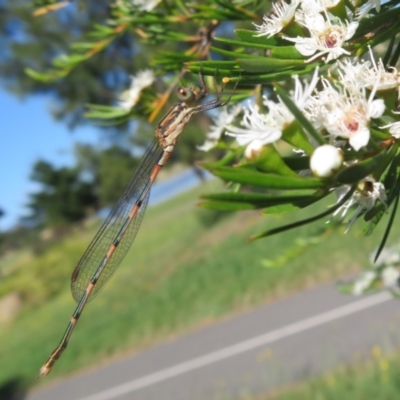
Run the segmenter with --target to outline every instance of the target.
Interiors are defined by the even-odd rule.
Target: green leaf
[[[272,206],[267,208],[262,211],[261,215],[265,216],[272,215],[277,215],[281,214],[290,213],[298,210],[303,207],[301,207],[293,204],[281,204],[283,205]]]
[[[297,156],[283,157],[283,160],[288,167],[294,171],[296,171],[305,170],[310,168],[310,158],[309,156],[305,156],[295,155]]]
[[[242,156],[244,151],[244,147],[240,147],[232,151],[228,152],[224,157],[217,161],[209,163],[198,163],[201,167],[211,171],[214,169],[232,164],[236,158],[238,158]]]
[[[238,59],[237,62],[240,67],[249,72],[262,72],[264,73],[272,71],[277,71],[292,68],[300,65],[304,65],[304,60],[293,60],[283,59],[268,57],[255,57],[252,59]]]
[[[304,200],[309,198],[315,195],[315,190],[298,190],[300,191],[295,191],[278,195],[274,195],[261,193],[244,192],[234,193],[236,192],[216,193],[201,196],[202,199],[248,203],[261,207],[266,207],[266,206],[284,203],[290,203]]]
[[[211,170],[213,174],[223,179],[244,184],[273,189],[291,190],[292,189],[314,189],[323,188],[325,185],[324,181],[317,178],[309,177],[310,178],[298,177],[290,177],[264,173],[243,168],[222,167]]]
[[[225,50],[212,46],[210,46],[210,50],[223,56],[235,59],[235,60],[241,58],[254,58],[254,55],[243,53],[236,51],[231,51]]]
[[[271,144],[264,147],[259,155],[256,156],[254,160],[249,161],[243,164],[240,164],[240,166],[246,166],[248,165],[256,167],[259,170],[263,172],[268,172],[275,173],[280,175],[293,176],[299,176],[287,166],[283,160],[281,156],[274,146]]]
[[[304,56],[297,50],[295,46],[279,46],[281,47],[276,47],[271,49],[270,53],[271,57],[279,59],[287,59],[302,60],[303,64],[304,62]]]
[[[203,75],[207,75],[215,77],[223,77],[227,76],[230,77],[232,84],[238,81],[242,84],[267,84],[278,81],[284,81],[292,78],[293,74],[299,75],[299,76],[307,74],[314,71],[318,63],[308,64],[304,64],[300,67],[297,67],[287,71],[283,71],[264,74],[260,74],[245,72],[240,72],[235,69],[229,69],[225,68],[216,70],[212,68],[208,67],[208,61],[204,61],[201,65],[193,65],[193,62],[187,62],[184,67],[193,73],[202,73]]]
[[[261,43],[265,45],[273,46],[277,46],[278,44],[277,39],[274,37],[268,38],[265,36],[256,37],[257,33],[256,31],[241,29],[236,29],[234,32],[238,38],[248,43],[259,44]]]
[[[276,195],[256,193],[238,193],[232,192],[206,195],[202,196],[202,199],[209,200],[200,204],[201,206],[225,211],[234,211],[254,209],[269,207],[273,208],[278,205],[287,204],[292,205],[291,210],[304,207],[324,197],[327,193],[316,194],[315,190],[300,190],[287,193]]]
[[[391,229],[393,225],[394,219],[396,215],[399,201],[400,193],[400,176],[397,184],[394,193],[395,191],[395,201],[389,221],[380,244],[374,259],[375,263],[378,258],[385,245]]]
[[[314,148],[305,134],[299,121],[295,119],[292,123],[283,130],[282,135],[282,139],[293,146],[302,150],[309,155],[313,154]],[[306,167],[309,168],[309,165]]]
[[[253,236],[248,239],[250,241],[269,236],[286,231],[292,229],[314,222],[331,214],[342,206],[353,194],[357,187],[355,183],[351,188],[341,200],[332,207],[322,213],[316,215],[316,216],[302,220],[289,224],[268,230],[259,234]]]
[[[238,40],[226,38],[216,37],[213,39],[218,42],[228,44],[233,46],[246,47],[254,48],[267,49],[271,49],[271,47],[275,47],[267,43],[262,43],[261,41],[257,41],[257,43]]]
[[[365,160],[352,165],[347,168],[339,173],[336,177],[337,181],[341,183],[347,184],[351,184],[355,182],[358,182],[367,176],[373,173],[386,159],[386,152],[382,151],[376,155]]]
[[[61,78],[65,76],[69,73],[70,69],[58,70],[50,70],[49,72],[45,73],[41,73],[34,70],[30,68],[26,68],[25,73],[32,78],[39,81],[47,83],[52,82]]]
[[[395,185],[397,181],[400,167],[400,154],[397,154],[393,159],[387,172],[383,181],[385,188],[393,188]]]
[[[213,68],[215,69],[226,68],[230,68],[237,67],[237,65],[236,61],[208,61],[207,63],[207,67]],[[201,67],[205,63],[202,61],[194,61],[190,63],[193,65],[197,65]]]
[[[85,114],[86,118],[97,119],[103,119],[101,120],[109,119],[113,119],[117,118],[124,117],[130,114],[130,111],[121,108],[101,105],[86,104],[89,109]]]

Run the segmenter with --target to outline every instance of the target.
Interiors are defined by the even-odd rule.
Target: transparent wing
[[[74,299],[78,302],[81,298],[89,283],[101,266],[102,271],[92,292],[90,295],[89,300],[93,299],[99,292],[112,275],[117,268],[133,242],[139,228],[145,212],[149,198],[151,182],[150,181],[150,175],[154,167],[160,159],[163,151],[159,146],[158,141],[155,139],[150,147],[142,158],[126,190],[111,211],[109,215],[102,225],[80,260],[75,269],[72,275],[71,282],[71,289]],[[112,255],[104,265],[104,261],[110,248],[119,238],[118,245]],[[136,214],[129,216],[136,205],[137,210]]]

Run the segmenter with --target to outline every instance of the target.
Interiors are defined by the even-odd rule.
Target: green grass
[[[399,398],[400,388],[400,363],[399,354],[393,355],[389,357],[384,357],[379,348],[375,347],[372,352],[374,357],[368,362],[363,364],[359,363],[352,366],[343,366],[330,373],[318,378],[313,379],[305,383],[302,383],[293,388],[274,395],[264,395],[251,398],[251,400],[341,400],[345,399],[358,400],[372,399],[377,400],[393,400]],[[248,396],[245,400],[250,400]]]
[[[326,228],[324,221],[270,238],[250,243],[245,242],[248,236],[271,227],[320,212],[329,203],[299,213],[277,218],[260,217],[257,211],[226,215],[217,219],[217,214],[194,207],[200,194],[216,191],[209,183],[148,210],[135,243],[115,275],[96,299],[88,304],[70,342],[69,346],[49,377],[41,383],[122,355],[180,333],[185,332],[226,315],[355,270],[367,262],[369,254],[381,238],[385,222],[368,238],[354,238],[354,231],[344,236],[333,231],[325,231],[325,240],[318,245],[310,246],[303,253],[297,239],[315,236]],[[0,328],[0,358],[8,368],[0,368],[0,385],[17,379],[27,385],[33,385],[39,369],[60,340],[75,305],[69,290],[69,279],[73,268],[96,230],[97,225],[90,228],[76,228],[72,235],[55,244],[40,256],[30,260],[0,284],[0,293],[20,289],[27,304],[18,317],[11,323]],[[286,258],[285,267],[267,269],[264,265],[266,259],[278,259],[289,251],[294,256]],[[400,229],[395,223],[391,237],[398,237]]]

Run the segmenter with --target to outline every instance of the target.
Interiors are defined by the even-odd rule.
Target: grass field
[[[323,376],[298,385],[291,389],[282,391],[276,394],[264,395],[252,398],[247,397],[246,400],[351,400],[364,400],[368,399],[381,400],[393,400],[399,398],[400,388],[400,363],[399,354],[393,354],[389,356],[383,355],[380,347],[374,347],[371,351],[371,360],[363,363],[359,362],[352,366],[343,366],[330,373]]]
[[[87,306],[66,351],[49,377],[38,383],[47,383],[52,379],[122,356],[161,340],[211,322],[219,318],[355,270],[366,264],[371,250],[377,246],[385,226],[385,220],[371,237],[355,239],[356,229],[345,236],[334,231],[326,231],[320,244],[306,246],[298,239],[314,237],[327,228],[323,221],[270,238],[247,243],[246,238],[251,234],[322,211],[327,204],[283,217],[275,218],[259,217],[258,211],[220,215],[196,207],[199,195],[217,190],[214,183],[209,183],[148,210],[135,243],[115,275],[96,299]],[[19,257],[17,267],[6,266],[15,272],[0,282],[0,294],[15,290],[21,291],[26,302],[24,309],[12,323],[0,327],[0,358],[7,368],[0,368],[0,386],[14,381],[29,386],[34,383],[39,369],[60,340],[75,305],[69,290],[69,279],[74,266],[99,226],[95,224],[90,227],[75,228],[73,234],[53,245],[37,258]],[[267,268],[268,260],[277,260],[283,267]],[[394,226],[392,237],[398,237],[400,227]]]

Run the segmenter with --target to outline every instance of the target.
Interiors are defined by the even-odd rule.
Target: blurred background
[[[76,37],[85,36],[94,22],[103,22],[110,11],[108,1],[79,2],[42,18],[32,18],[31,1],[0,1],[0,102],[2,111],[0,180],[0,399],[82,399],[129,398],[158,399],[291,399],[396,398],[400,387],[398,352],[400,312],[391,295],[373,294],[368,300],[341,293],[335,283],[344,282],[370,264],[370,255],[384,233],[384,222],[368,237],[359,237],[356,229],[344,236],[342,227],[321,222],[250,244],[245,241],[252,234],[271,226],[291,222],[300,215],[259,218],[259,212],[223,213],[196,207],[201,195],[223,190],[225,184],[204,174],[195,162],[209,158],[195,148],[202,143],[211,119],[205,114],[193,121],[184,132],[172,159],[154,187],[149,208],[136,241],[118,271],[97,299],[88,306],[62,359],[47,379],[35,381],[39,369],[59,341],[75,306],[70,291],[70,274],[109,210],[123,192],[144,150],[153,138],[155,124],[138,119],[115,126],[95,125],[85,118],[86,103],[112,105],[130,82],[130,75],[147,67],[156,49],[140,47],[131,34],[123,34],[110,47],[73,70],[67,77],[48,84],[34,81],[24,73],[26,67],[44,70],[55,56],[67,50]],[[392,244],[398,237],[400,228],[395,222],[391,235]],[[314,215],[316,210],[305,210],[300,216]],[[335,201],[330,199],[319,210]]]

